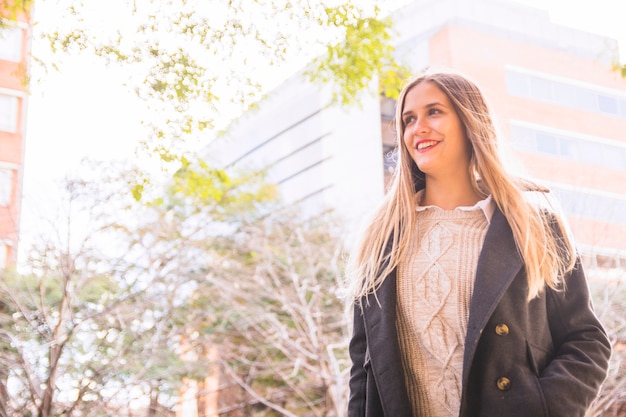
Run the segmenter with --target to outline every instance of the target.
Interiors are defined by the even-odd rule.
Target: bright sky
[[[622,61],[626,63],[626,1],[622,0],[511,0],[513,1],[549,11],[551,20],[555,23],[573,27],[586,31],[614,38],[620,42],[620,54]]]
[[[36,86],[29,100],[22,226],[22,232],[27,235],[37,232],[37,218],[48,215],[59,185],[68,172],[76,170],[83,158],[110,159],[123,159],[132,157],[135,146],[143,131],[140,121],[147,116],[144,106],[120,81],[124,76],[106,68],[97,60],[82,60],[71,65],[65,65],[60,73],[53,73],[47,77],[45,85]],[[577,28],[617,39],[620,43],[622,61],[626,63],[626,0],[512,0],[549,11],[552,20],[556,23]],[[37,0],[35,21],[58,14],[58,4],[53,0]],[[35,42],[33,49],[36,56],[39,48]]]

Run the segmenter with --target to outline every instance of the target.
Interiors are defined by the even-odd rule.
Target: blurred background
[[[502,152],[511,171],[548,186],[558,199],[574,235],[588,275],[598,315],[607,326],[615,349],[610,374],[590,416],[626,416],[626,313],[626,24],[626,6],[616,0],[588,2],[500,0],[326,1],[291,2],[286,0],[136,1],[21,0],[0,2],[0,167],[0,416],[34,415],[223,416],[344,416],[347,397],[347,342],[350,330],[342,298],[344,263],[354,236],[384,195],[395,161],[394,110],[399,88],[408,77],[431,65],[451,68],[469,75],[483,88],[497,116]]]

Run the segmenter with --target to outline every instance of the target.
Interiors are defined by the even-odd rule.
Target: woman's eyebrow
[[[430,108],[438,106],[446,107],[443,103],[439,102],[433,102],[422,106],[425,108]],[[411,114],[414,112],[411,110],[406,110],[404,111],[403,111],[402,115],[406,115]]]

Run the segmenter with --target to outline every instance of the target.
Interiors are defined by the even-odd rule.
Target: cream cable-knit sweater
[[[485,205],[493,204],[489,197],[470,209],[443,210],[437,207],[421,208],[418,212],[417,229],[413,235],[405,260],[399,264],[397,278],[397,327],[408,393],[413,406],[413,415],[432,417],[448,417],[458,414],[460,407],[463,353],[470,303],[478,258],[488,226],[489,210],[484,209]]]

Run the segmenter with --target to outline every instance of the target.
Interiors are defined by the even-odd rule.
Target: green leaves
[[[619,73],[624,78],[626,78],[626,64],[622,65],[619,62],[615,61],[614,61],[612,65],[613,70]]]
[[[17,20],[19,14],[29,14],[33,4],[33,0],[3,0],[0,4],[0,16],[11,21]],[[2,19],[0,19],[0,30],[3,24]]]
[[[310,79],[315,82],[334,84],[336,87],[333,94],[333,101],[345,105],[354,104],[362,92],[367,91],[370,83],[378,77],[379,81],[379,92],[391,98],[397,97],[405,77],[406,72],[393,56],[392,36],[391,32],[392,22],[390,18],[380,18],[374,17],[381,12],[378,7],[374,9],[373,16],[369,16],[351,4],[347,4],[333,8],[326,8],[327,26],[341,28],[344,34],[343,40],[328,45],[324,56],[316,59],[307,74]]]
[[[209,167],[203,160],[198,160],[195,168],[187,159],[183,159],[181,168],[174,174],[174,181],[171,189],[174,193],[183,197],[189,197],[198,203],[213,201],[219,204],[222,202],[227,191],[233,187],[233,182],[226,172],[222,169],[217,169]]]
[[[179,167],[164,182],[153,182],[147,177],[131,178],[129,183],[130,191],[134,199],[147,207],[166,210],[183,220],[195,215],[208,216],[212,221],[221,222],[244,218],[247,214],[255,216],[261,206],[276,203],[277,187],[267,182],[263,172],[228,172],[224,169],[215,168],[198,156],[190,157],[169,155],[170,163]]]

